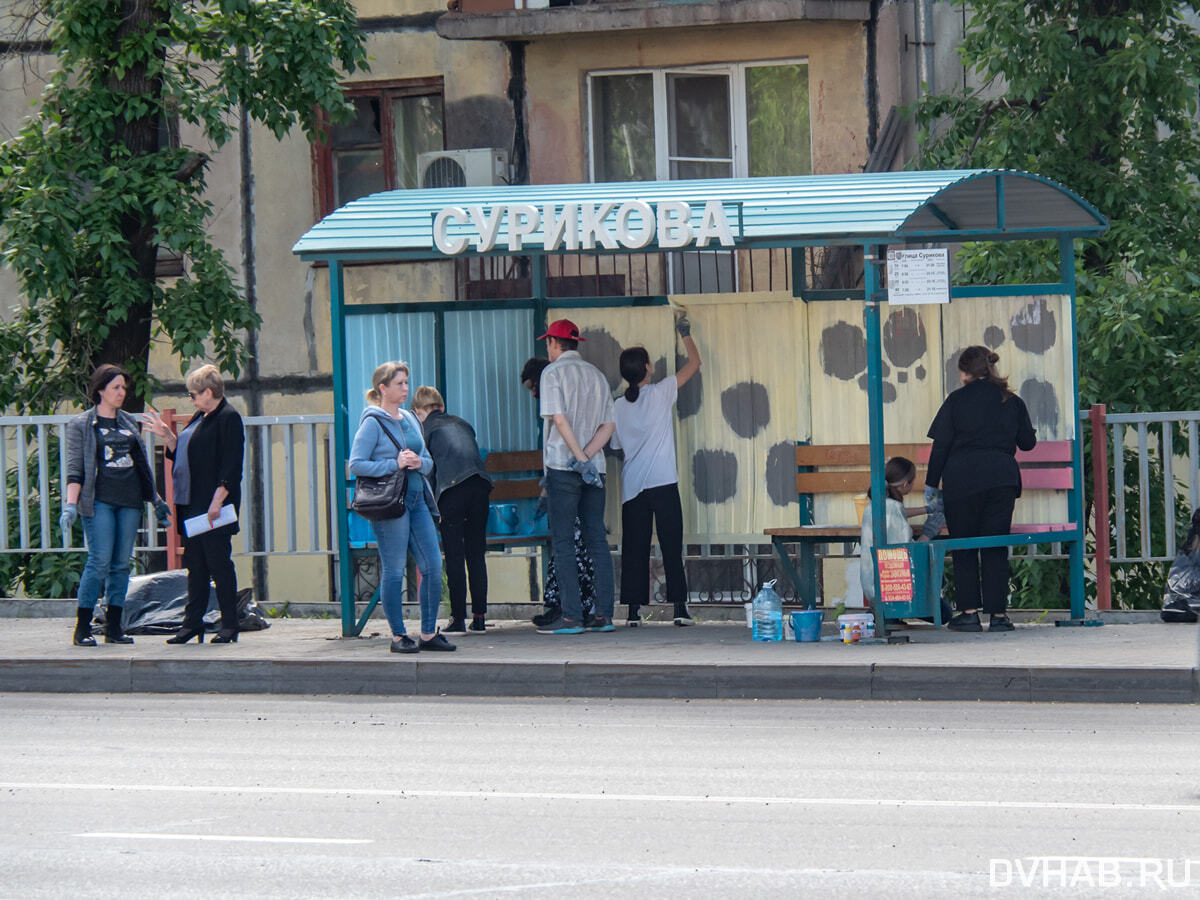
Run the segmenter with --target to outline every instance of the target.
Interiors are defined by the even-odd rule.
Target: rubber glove
[[[162,498],[156,497],[153,502],[157,526],[164,529],[170,525],[170,507]]]
[[[59,519],[60,529],[64,535],[68,534],[71,530],[78,517],[77,503],[67,503],[64,507]]]
[[[591,460],[583,461],[572,459],[570,466],[571,471],[577,472],[581,477],[585,484],[600,488],[604,487],[603,481],[597,469]]]
[[[690,322],[687,316],[684,315],[677,318],[675,325],[676,330],[680,337],[687,337],[691,335],[691,327]]]
[[[944,502],[941,489],[926,485],[924,492],[924,501],[926,506],[927,512],[932,515],[936,512],[942,512],[944,509]]]

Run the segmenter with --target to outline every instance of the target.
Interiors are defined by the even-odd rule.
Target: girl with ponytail
[[[678,483],[672,413],[679,390],[700,368],[701,361],[687,317],[681,315],[675,324],[689,359],[674,377],[650,384],[653,368],[647,350],[639,346],[622,351],[619,362],[622,377],[630,384],[614,405],[615,430],[610,446],[624,450],[625,460],[622,475],[622,547],[621,600],[628,605],[628,625],[640,624],[639,606],[650,602],[649,564],[652,529],[656,523],[666,578],[668,600],[673,606],[674,623],[681,626],[694,624],[686,605],[687,589],[683,562],[682,511]]]

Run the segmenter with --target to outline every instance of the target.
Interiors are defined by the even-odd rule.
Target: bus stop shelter
[[[1038,175],[1010,170],[952,170],[689,181],[529,185],[391,191],[368,196],[339,208],[309,230],[292,249],[303,260],[327,264],[329,276],[335,416],[336,496],[344,500],[333,513],[338,535],[338,572],[344,635],[358,633],[349,539],[351,483],[344,466],[350,443],[351,386],[347,377],[346,320],[354,311],[346,296],[346,267],[354,264],[506,257],[527,259],[531,298],[543,315],[553,304],[547,293],[547,263],[555,257],[779,249],[792,254],[790,293],[800,303],[852,299],[861,302],[866,354],[865,382],[875,545],[884,549],[885,399],[882,306],[888,302],[887,251],[994,241],[1032,240],[1049,242],[1058,252],[1058,280],[1051,283],[949,286],[951,304],[985,298],[1055,296],[1064,298],[1062,331],[1072,339],[1064,383],[1057,386],[1067,410],[1078,408],[1078,356],[1075,346],[1075,239],[1098,235],[1108,227],[1105,218],[1071,190]],[[1053,542],[1064,546],[1070,559],[1071,618],[1084,617],[1084,538],[1082,444],[1075,415],[1064,425],[1073,444],[1073,485],[1066,493],[1067,516],[1051,531],[937,542],[937,553],[959,548]],[[830,254],[843,247],[861,267],[853,283],[825,290],[806,282],[803,254],[815,248]],[[922,587],[928,604],[935,554],[922,550],[913,576],[918,589],[910,614],[919,614]],[[644,305],[673,303],[670,294],[624,298]],[[576,303],[603,303],[602,298],[575,298]]]

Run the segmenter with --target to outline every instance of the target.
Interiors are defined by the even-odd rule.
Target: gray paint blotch
[[[849,382],[866,369],[867,364],[865,335],[860,327],[844,322],[838,322],[823,330],[819,346],[819,354],[822,367],[826,375],[830,375]]]
[[[904,308],[892,312],[883,325],[882,334],[883,349],[894,366],[905,368],[910,366],[926,354],[927,344],[925,327],[917,311],[911,308]]]
[[[1034,378],[1030,378],[1023,382],[1019,391],[1019,396],[1026,403],[1034,429],[1049,429],[1051,433],[1057,433],[1059,421],[1059,407],[1056,391],[1053,384]]]
[[[725,421],[738,436],[744,438],[752,438],[770,423],[770,406],[768,394],[764,385],[756,382],[741,382],[723,391],[721,395],[721,409]]]
[[[891,383],[887,381],[883,381],[881,395],[884,403],[890,403],[895,401],[898,395],[895,386]],[[858,380],[858,385],[864,392],[868,391],[868,377],[865,372]]]
[[[897,382],[900,384],[906,384],[908,380],[908,372],[902,370],[897,372]]]
[[[793,442],[785,441],[771,447],[767,455],[765,476],[768,498],[777,506],[786,506],[797,501],[796,482],[795,448]]]
[[[1010,322],[1012,338],[1019,349],[1032,353],[1041,355],[1055,345],[1057,331],[1056,318],[1053,312],[1047,306],[1044,299],[1037,298],[1012,317]]]
[[[965,348],[961,347],[956,349],[947,357],[945,365],[945,383],[946,393],[948,394],[961,386],[959,375],[958,364],[959,359],[962,353]]]
[[[695,373],[678,391],[676,410],[680,420],[696,415],[700,410],[702,399],[702,388],[703,370]],[[675,361],[676,372],[688,362],[686,356],[676,354]]]
[[[916,378],[921,381],[926,380],[927,372],[924,366],[917,366],[914,371]]]
[[[994,350],[1002,345],[1006,339],[1003,329],[994,325],[990,325],[985,329],[983,340],[985,345],[991,349]]]
[[[726,502],[735,495],[737,488],[738,460],[735,454],[721,450],[699,450],[693,456],[693,485],[696,496],[703,503],[714,504]]]
[[[619,343],[604,329],[586,330],[581,331],[583,339],[578,348],[581,357],[599,368],[609,383],[610,391],[616,391],[623,383],[619,369],[619,357],[622,349]]]
[[[656,383],[666,378],[666,361],[665,357],[660,357],[653,362],[653,373],[651,377],[652,383]]]

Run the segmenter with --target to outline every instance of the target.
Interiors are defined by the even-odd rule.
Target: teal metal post
[[[1068,520],[1077,523],[1077,539],[1071,542],[1069,553],[1071,604],[1071,618],[1080,621],[1085,617],[1086,605],[1084,571],[1084,559],[1086,527],[1083,504],[1084,490],[1081,429],[1077,417],[1072,414],[1070,418],[1074,429],[1072,469],[1073,473],[1073,488],[1068,494]],[[1062,236],[1059,240],[1061,274],[1060,279],[1067,288],[1069,300],[1068,311],[1069,320],[1065,332],[1072,335],[1072,380],[1070,396],[1072,405],[1067,408],[1073,412],[1079,408],[1079,366],[1074,245],[1072,236]]]
[[[345,464],[349,451],[347,390],[345,364],[344,315],[344,275],[342,263],[330,259],[329,264],[334,414],[334,499],[335,509],[331,510],[331,519],[337,531],[338,569],[343,637],[352,637],[358,634],[356,626],[353,568],[349,545],[349,527],[347,501],[349,486]]]
[[[885,246],[865,245],[864,250],[864,277],[865,297],[864,322],[866,334],[868,413],[871,474],[871,506],[875,548],[882,547],[887,543],[886,526],[884,460],[884,433],[882,387],[881,303],[887,292],[880,291],[878,267],[882,262],[881,256],[886,250]],[[860,562],[874,567],[875,593],[872,609],[876,622],[876,636],[886,639],[886,633],[878,571],[872,560],[865,559]]]

